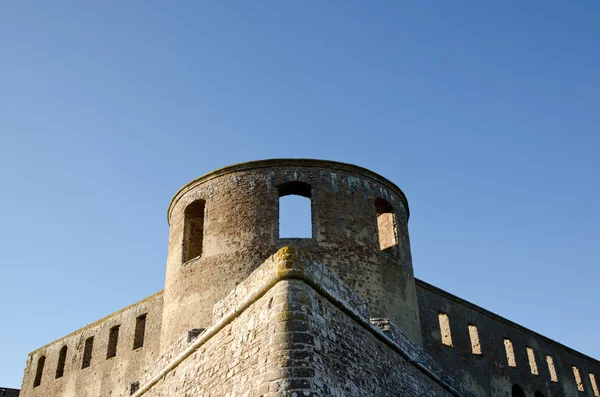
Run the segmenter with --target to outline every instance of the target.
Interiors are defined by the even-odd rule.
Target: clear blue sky
[[[277,157],[307,157],[344,161],[369,168],[397,183],[406,193],[411,208],[410,231],[416,276],[594,357],[600,358],[598,303],[600,270],[599,152],[600,139],[600,1],[475,2],[445,1],[382,2],[322,1],[157,2],[1,2],[0,7],[0,235],[1,269],[0,386],[19,387],[28,352],[163,288],[168,230],[165,211],[173,194],[186,182],[217,167],[248,160]]]

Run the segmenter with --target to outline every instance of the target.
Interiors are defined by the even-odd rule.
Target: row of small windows
[[[451,347],[453,346],[450,325],[449,316],[445,313],[438,314],[442,344]],[[477,326],[469,324],[468,327],[471,343],[472,353],[480,356],[482,353]],[[513,344],[510,339],[505,338],[504,343],[508,367],[517,367]],[[539,375],[534,349],[530,347],[526,347],[526,349],[530,370],[533,375]],[[552,382],[558,382],[558,377],[552,356],[546,354],[546,362],[550,376]],[[584,385],[579,370],[576,366],[572,366],[573,375],[579,391],[584,391]],[[600,392],[597,385],[594,373],[589,373],[589,379],[595,396],[600,397]]]
[[[504,342],[508,365],[511,367],[517,367],[512,340],[504,338]],[[526,347],[526,349],[530,370],[533,375],[539,375],[535,353],[532,347]],[[546,362],[550,376],[552,382],[559,382],[558,377],[552,356],[546,354]],[[580,391],[584,391],[584,385],[579,370],[576,366],[572,366],[573,375],[578,389]],[[588,373],[589,379],[595,396],[600,397],[600,392],[597,385],[594,373]]]
[[[279,238],[312,238],[312,214],[311,207],[312,189],[309,184],[298,181],[293,181],[278,185],[279,203]],[[205,200],[196,200],[187,206],[184,211],[184,223],[182,261],[185,262],[201,256],[203,249]],[[375,211],[377,215],[377,222],[379,246],[381,251],[388,251],[398,244],[396,217],[392,204],[381,198],[376,198],[375,203]]]
[[[143,347],[145,335],[146,321],[147,313],[137,317],[135,326],[133,346],[133,350]],[[120,325],[115,325],[109,331],[109,337],[108,341],[106,359],[109,359],[117,355],[117,347]],[[83,369],[87,368],[91,365],[94,340],[93,336],[86,338],[84,345],[84,349],[81,367]],[[64,373],[68,349],[66,345],[60,349],[55,376],[56,379],[63,377]],[[36,370],[36,374],[34,380],[33,387],[38,387],[41,383],[46,357],[42,355],[38,360]]]

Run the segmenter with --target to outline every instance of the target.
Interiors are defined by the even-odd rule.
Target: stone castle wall
[[[440,395],[509,396],[513,384],[519,384],[529,396],[539,390],[546,396],[595,396],[588,374],[598,374],[599,363],[592,359],[436,288],[419,280],[417,284],[422,313],[425,348],[421,349],[387,319],[369,319],[369,306],[334,273],[307,253],[291,248],[284,248],[262,265],[213,307],[213,327],[200,334],[199,339],[212,332],[201,344],[183,334],[162,356],[158,356],[159,329],[151,324],[150,318],[160,319],[161,297],[160,293],[37,350],[31,354],[25,374],[22,396],[130,396],[133,385],[145,386],[158,376],[158,381],[137,396],[264,396],[298,395],[315,396],[436,396]],[[136,316],[148,312],[147,338],[142,349],[131,350]],[[125,325],[116,357],[105,360],[108,338],[102,338],[114,324]],[[62,378],[54,380],[58,348],[80,346],[69,359]],[[89,368],[81,370],[83,340],[89,336],[100,339]],[[452,347],[443,345],[438,313],[449,315]],[[36,360],[43,353],[47,358],[41,386],[30,388],[35,376]],[[473,355],[467,325],[478,326],[482,355]],[[508,367],[503,340],[506,336],[513,342],[517,367]],[[531,374],[525,346],[534,347],[538,375]],[[544,355],[552,355],[558,381],[552,382]],[[578,367],[585,391],[579,391],[571,369],[572,364]]]
[[[285,308],[287,290],[285,284],[278,284],[255,302],[236,318],[228,323],[201,346],[170,371],[143,395],[148,397],[195,396],[268,396],[270,384],[281,380],[277,370],[285,352],[270,340],[282,327],[284,323],[280,314]],[[122,396],[128,396],[127,391]],[[145,386],[142,380],[141,386]]]
[[[514,384],[518,384],[525,392],[527,396],[533,396],[536,391],[541,392],[543,396],[598,396],[597,389],[600,384],[600,362],[490,312],[417,279],[417,289],[423,333],[424,349],[432,357],[467,389],[479,396],[510,396],[510,390]],[[452,346],[445,345],[442,341],[442,331],[439,320],[440,312],[448,316]],[[480,346],[481,354],[474,354],[468,326],[476,327]],[[515,366],[509,366],[505,344],[505,339],[510,340],[514,354]],[[537,368],[537,374],[532,373],[527,348],[530,348]],[[578,369],[581,379],[583,391],[578,389],[573,367]],[[547,356],[551,357],[556,377],[552,375]],[[593,375],[597,383],[593,385],[589,374]]]
[[[0,397],[19,397],[19,390],[17,389],[4,388],[0,387]]]
[[[132,397],[211,396],[243,397],[300,396],[434,396],[460,395],[448,384],[401,354],[402,347],[368,320],[369,307],[331,271],[307,253],[287,246],[270,258],[214,308],[215,323],[206,330],[179,355],[140,382],[140,388]],[[419,347],[406,340],[412,347],[410,354],[421,352]]]
[[[272,396],[480,396],[511,397],[516,383],[533,397],[600,396],[595,380],[600,381],[599,362],[419,280],[414,280],[407,227],[408,207],[405,196],[394,184],[367,170],[346,164],[311,160],[269,160],[230,166],[206,175],[182,188],[169,207],[170,236],[165,290],[34,351],[28,357],[21,396],[85,397]],[[279,198],[288,194],[297,194],[311,199],[312,238],[297,239],[279,238]],[[509,365],[504,340],[509,340],[514,351],[514,365]],[[146,318],[141,347],[139,327],[141,317]],[[551,356],[555,374],[551,372],[546,358]],[[536,371],[530,368],[530,359],[535,359]],[[111,338],[117,325],[119,338]],[[471,339],[475,328],[479,340]],[[580,382],[572,370],[577,367]]]
[[[162,291],[154,295],[104,318],[32,352],[28,357],[22,385],[21,396],[35,396],[94,397],[115,395],[121,389],[123,384],[129,384],[137,380],[146,367],[152,364],[159,354],[160,332],[162,317]],[[134,349],[135,333],[137,318],[145,314],[146,318],[143,346]],[[110,330],[119,325],[115,357],[107,358]],[[93,341],[88,368],[83,368],[86,340],[93,337]],[[57,378],[57,370],[59,366],[61,351],[66,346],[67,347],[63,375]],[[34,387],[41,357],[45,358],[38,385]]]
[[[210,396],[247,397],[304,396],[427,397],[448,396],[452,394],[389,347],[380,339],[339,309],[305,282],[292,279],[279,282],[241,314],[167,374],[146,392],[135,397]]]

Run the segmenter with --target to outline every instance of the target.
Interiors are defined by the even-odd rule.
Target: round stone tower
[[[185,185],[174,197],[168,209],[170,232],[164,298],[161,344],[163,350],[191,329],[208,327],[212,321],[212,307],[281,247],[293,245],[308,249],[368,303],[371,317],[386,317],[397,324],[415,343],[422,344],[407,224],[409,213],[406,197],[395,184],[375,173],[360,167],[339,162],[303,159],[272,159],[232,165],[209,173]],[[303,196],[311,200],[312,237],[299,239],[279,238],[279,198],[292,194]]]

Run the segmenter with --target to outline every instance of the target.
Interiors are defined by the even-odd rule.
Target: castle
[[[475,396],[520,397],[599,396],[600,362],[420,280],[414,278],[408,231],[409,206],[405,195],[394,183],[367,169],[339,162],[298,159],[274,159],[239,164],[219,169],[188,183],[175,195],[168,208],[169,235],[167,267],[164,290],[31,352],[28,357],[21,392],[21,397],[124,397],[171,397],[222,396],[232,397],[313,396]],[[308,238],[279,238],[279,200],[288,194],[310,198],[312,236]]]

